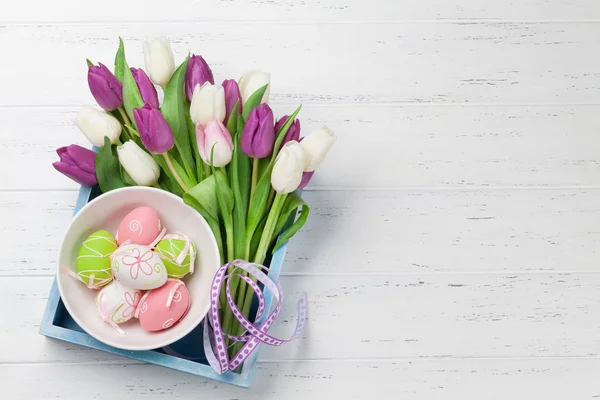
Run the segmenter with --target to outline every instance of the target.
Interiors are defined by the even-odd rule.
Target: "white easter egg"
[[[130,244],[118,248],[113,254],[111,258],[111,266],[115,278],[125,285],[134,289],[143,290],[148,290],[157,288],[165,284],[168,278],[168,274],[164,264],[158,254],[153,251],[150,247],[142,245]]]
[[[96,307],[101,317],[110,319],[117,324],[123,323],[132,318],[143,294],[141,290],[136,290],[126,286],[120,282],[114,280],[100,290],[96,299]]]

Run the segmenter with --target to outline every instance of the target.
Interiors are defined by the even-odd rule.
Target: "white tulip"
[[[122,145],[117,147],[117,153],[120,164],[135,182],[138,186],[151,186],[157,183],[160,174],[160,170],[159,166],[154,159],[134,142],[130,140],[126,142]]]
[[[94,145],[98,147],[102,146],[104,142],[104,137],[107,136],[113,145],[119,139],[121,132],[121,124],[115,117],[103,111],[92,108],[83,108],[78,113],[74,121],[75,123],[89,141]]]
[[[254,92],[262,87],[267,84],[269,84],[262,98],[261,103],[266,103],[269,101],[270,87],[270,74],[268,73],[257,70],[252,70],[254,71],[249,71],[242,75],[238,83],[242,99],[242,104],[243,106],[246,102]]]
[[[160,37],[144,43],[144,55],[146,71],[153,83],[164,88],[168,83],[176,68],[172,51],[169,41],[165,37]]]
[[[207,81],[203,86],[197,85],[194,89],[190,109],[190,114],[192,121],[196,124],[207,124],[208,122],[215,121],[223,122],[226,114],[225,96],[224,89],[221,85],[214,85]]]
[[[304,169],[307,162],[307,156],[302,146],[296,141],[290,141],[284,145],[278,154],[271,175],[271,183],[275,191],[283,194],[290,193],[297,189],[301,182]]]
[[[324,160],[328,152],[337,139],[337,138],[333,131],[324,126],[323,127],[304,138],[300,143],[307,154],[308,161],[305,170],[307,172],[311,172],[316,170]]]

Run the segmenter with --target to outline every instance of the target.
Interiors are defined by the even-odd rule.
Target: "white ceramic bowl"
[[[196,327],[206,315],[209,309],[210,286],[214,275],[219,266],[220,256],[215,238],[208,224],[200,214],[186,204],[177,196],[162,190],[145,187],[128,187],[109,192],[98,197],[83,207],[73,219],[62,241],[58,259],[57,281],[62,300],[67,310],[78,325],[94,338],[108,345],[125,350],[148,350],[166,346],[182,338]],[[90,290],[81,282],[68,275],[60,266],[75,270],[75,261],[82,242],[92,233],[103,228],[115,235],[117,227],[124,216],[133,209],[140,206],[149,206],[157,210],[163,224],[169,233],[178,231],[186,234],[197,247],[198,253],[193,274],[187,276],[183,279],[190,293],[191,299],[191,307],[188,313],[179,323],[164,331],[151,333],[144,330],[135,318],[121,325],[126,334],[122,335],[99,317],[95,307],[96,290]]]

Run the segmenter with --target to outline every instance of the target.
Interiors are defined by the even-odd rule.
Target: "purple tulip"
[[[303,172],[302,179],[300,185],[298,186],[298,190],[304,189],[308,184],[312,178],[314,173],[314,171],[310,172]]]
[[[296,118],[292,123],[287,132],[281,144],[280,148],[287,143],[292,140],[299,141],[300,137],[300,121]],[[277,134],[290,117],[286,115],[280,118],[275,125],[275,134]]]
[[[140,136],[142,142],[148,151],[157,154],[164,154],[174,146],[174,137],[170,127],[161,112],[149,104],[145,104],[142,108],[134,109],[134,117]]]
[[[110,71],[107,67],[100,63],[98,66],[90,66],[88,70],[88,82],[91,93],[100,106],[107,111],[117,110],[122,104],[122,84]]]
[[[60,161],[52,164],[55,169],[80,184],[87,186],[92,186],[98,183],[96,175],[96,160],[97,154],[93,151],[74,144],[69,146],[59,148],[56,151],[60,158]]]
[[[265,103],[253,109],[250,113],[243,130],[241,140],[242,151],[250,157],[259,158],[265,158],[272,154],[275,139],[274,122],[273,110]]]
[[[157,92],[155,87],[144,70],[132,67],[130,69],[136,83],[140,92],[142,99],[144,103],[149,103],[153,107],[159,109],[159,104]]]
[[[185,79],[185,88],[187,96],[190,101],[192,100],[194,90],[197,85],[203,86],[202,85],[207,82],[214,84],[214,80],[212,72],[210,68],[202,56],[196,55],[192,55],[189,60],[187,67]]]
[[[238,84],[235,80],[228,79],[223,81],[222,86],[224,89],[225,94],[226,112],[225,123],[228,122],[232,111],[236,103],[238,103],[237,111],[238,115],[242,110],[242,103],[241,96]]]

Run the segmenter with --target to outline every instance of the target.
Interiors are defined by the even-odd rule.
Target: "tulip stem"
[[[251,183],[251,187],[249,201],[249,211],[252,204],[252,200],[253,196],[257,183],[258,179],[259,159],[257,158],[253,158],[252,174]]]
[[[175,179],[180,186],[183,190],[186,193],[189,189],[182,180],[175,169],[170,158],[167,153],[163,153],[162,156],[163,156],[168,167],[170,171],[173,175]]]
[[[272,207],[269,213],[255,258],[254,262],[258,264],[262,264],[266,257],[267,248],[271,242],[271,238],[273,234],[278,219],[288,194],[277,193]],[[240,291],[236,304],[246,318],[248,318],[254,294],[254,290],[248,284],[244,294],[242,289]],[[238,342],[234,347],[232,354],[234,354],[242,347]],[[244,328],[240,326],[237,331],[237,335],[241,335],[244,329]],[[256,283],[256,278],[252,277],[250,278]]]
[[[131,125],[131,122],[127,114],[123,108],[124,107],[119,107],[118,110],[123,119],[125,125]]]

